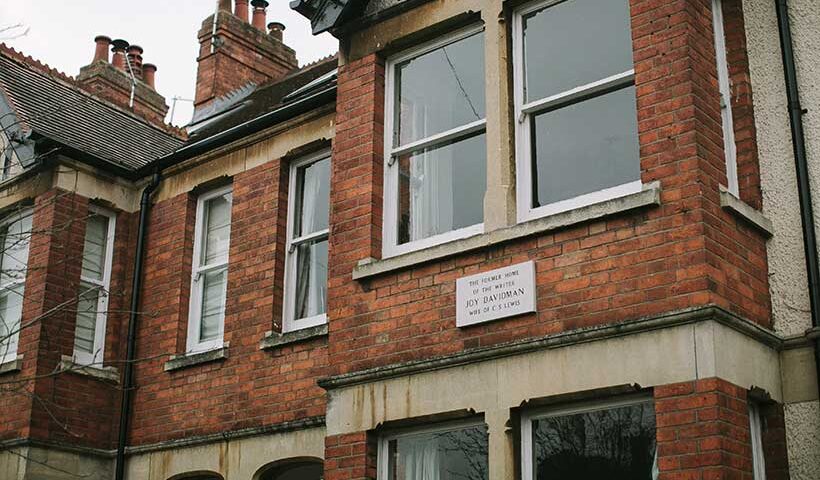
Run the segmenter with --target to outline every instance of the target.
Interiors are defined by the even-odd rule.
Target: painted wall
[[[768,244],[768,252],[774,328],[783,335],[802,335],[811,325],[795,170],[775,6],[773,0],[745,0],[744,7],[757,128],[764,212],[774,223],[775,234]],[[789,0],[802,105],[810,110],[804,117],[809,165],[812,182],[816,222],[820,221],[820,129],[820,91],[817,87],[820,83],[820,28],[820,4],[815,0]],[[786,405],[786,423],[793,480],[820,478],[820,404],[814,400]]]

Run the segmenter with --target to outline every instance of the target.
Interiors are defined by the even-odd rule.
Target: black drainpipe
[[[815,343],[815,360],[818,375],[820,379],[820,338],[817,334],[820,327],[820,265],[818,255],[815,226],[802,116],[808,112],[801,107],[787,0],[775,0],[781,48],[795,162],[805,254],[813,329],[811,337]],[[818,391],[820,391],[820,380],[818,380]]]
[[[128,330],[126,359],[124,364],[123,391],[121,402],[120,416],[116,457],[116,480],[123,480],[125,476],[125,450],[129,425],[132,392],[133,388],[133,362],[135,357],[136,343],[136,334],[138,319],[138,313],[142,283],[143,260],[150,207],[152,193],[156,190],[161,180],[160,172],[155,172],[152,177],[150,184],[143,190],[141,197],[139,223],[132,281],[132,290]]]

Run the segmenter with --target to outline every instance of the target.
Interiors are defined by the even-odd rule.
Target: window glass
[[[0,225],[0,245],[3,249],[0,253],[0,363],[14,360],[17,355],[17,348],[21,324],[22,309],[32,224],[31,212],[24,212],[21,216],[11,219]]]
[[[396,134],[393,146],[403,145],[485,118],[484,36],[482,32],[403,62],[395,66],[396,83],[395,92],[395,118]]]
[[[488,468],[488,436],[486,427],[482,425],[448,431],[414,434],[399,437],[387,441],[388,455],[387,480],[485,480],[489,479]]]
[[[533,207],[541,206],[630,182],[640,178],[639,147],[637,141],[637,113],[635,103],[635,87],[629,87],[560,109],[534,115],[532,123],[533,134],[532,153],[534,161],[534,191]]]
[[[14,359],[16,355],[22,310],[24,285],[21,283],[5,287],[0,294],[0,363]]]
[[[95,337],[97,325],[97,317],[100,294],[99,288],[93,285],[86,283],[82,283],[80,287],[80,292],[77,305],[77,319],[75,329],[75,351],[86,352],[84,353],[95,354]]]
[[[526,80],[525,84],[526,102],[547,97],[618,74],[633,68],[630,14],[628,0],[568,0],[526,15],[523,19],[524,49]]]
[[[199,339],[201,342],[213,340],[219,338],[220,334],[220,329],[224,315],[227,269],[221,269],[219,270],[206,273],[202,275],[203,288]]]
[[[415,153],[401,156],[398,161],[399,170],[398,199],[398,241],[402,244],[482,223],[483,219],[483,203],[486,186],[486,141],[484,133]]]
[[[298,168],[297,181],[298,190],[296,198],[297,203],[296,212],[296,223],[295,232],[298,237],[328,229],[329,213],[330,157]]]
[[[232,197],[232,193],[226,193],[207,201],[205,216],[206,214],[205,233],[206,239],[204,247],[203,260],[203,265],[209,265],[221,263],[227,261],[230,238],[230,228]]]
[[[83,254],[82,271],[82,276],[91,279],[102,281],[104,277],[104,273],[107,243],[108,227],[109,218],[102,215],[91,215],[87,221]]]
[[[574,414],[543,417],[532,419],[532,480],[631,480],[656,478],[653,472],[657,470],[655,456],[656,449],[654,408],[651,402]]]
[[[0,232],[2,235],[2,256],[0,259],[0,282],[4,285],[9,283],[25,281],[29,249],[29,242],[31,234],[31,216],[29,215],[5,225]]]
[[[327,281],[328,241],[325,239],[301,244],[297,247],[296,296],[296,311],[295,320],[317,316],[325,313],[327,300]]]

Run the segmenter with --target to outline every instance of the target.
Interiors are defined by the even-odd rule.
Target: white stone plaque
[[[534,261],[519,264],[458,279],[456,287],[456,318],[458,327],[463,327],[536,311],[535,272]]]

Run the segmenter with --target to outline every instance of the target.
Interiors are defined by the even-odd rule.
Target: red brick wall
[[[325,442],[324,480],[372,480],[376,478],[377,461],[376,457],[377,447],[374,437],[363,432],[331,436],[326,437]]]
[[[32,381],[8,385],[17,392],[4,391],[0,398],[0,438],[32,438],[42,440],[61,441],[98,448],[111,448],[120,391],[114,385],[71,373],[55,373],[62,355],[71,356],[73,352],[76,306],[89,201],[79,195],[53,188],[35,200],[22,324],[32,324],[21,332],[19,354],[24,355],[23,369],[19,373],[3,377],[4,381],[37,379]],[[129,218],[120,214],[112,273],[110,311],[123,310],[123,298],[128,266]],[[122,324],[122,314],[115,313],[108,317],[105,360],[109,364],[119,356],[118,332]]]
[[[316,379],[324,375],[327,362],[326,338],[321,338],[265,351],[258,350],[265,332],[279,329],[283,280],[287,179],[287,163],[275,160],[233,177],[232,223],[224,340],[230,343],[227,360],[199,365],[167,373],[162,369],[170,354],[183,354],[186,342],[196,199],[195,195],[183,194],[153,206],[147,248],[145,286],[142,309],[145,313],[139,326],[136,377],[137,390],[135,396],[130,443],[134,445],[147,444],[172,439],[267,425],[324,415],[325,399],[323,390],[316,385]]]
[[[661,182],[662,206],[568,228],[477,252],[428,263],[363,282],[350,281],[357,261],[381,255],[384,63],[376,53],[353,60],[340,69],[331,202],[330,277],[330,348],[332,372],[339,373],[452,353],[466,349],[699,306],[715,304],[767,327],[770,323],[765,238],[720,207],[719,184],[726,183],[710,2],[706,0],[633,0],[631,6],[643,183]],[[536,261],[538,313],[464,329],[455,328],[455,280],[459,277],[528,260]]]

